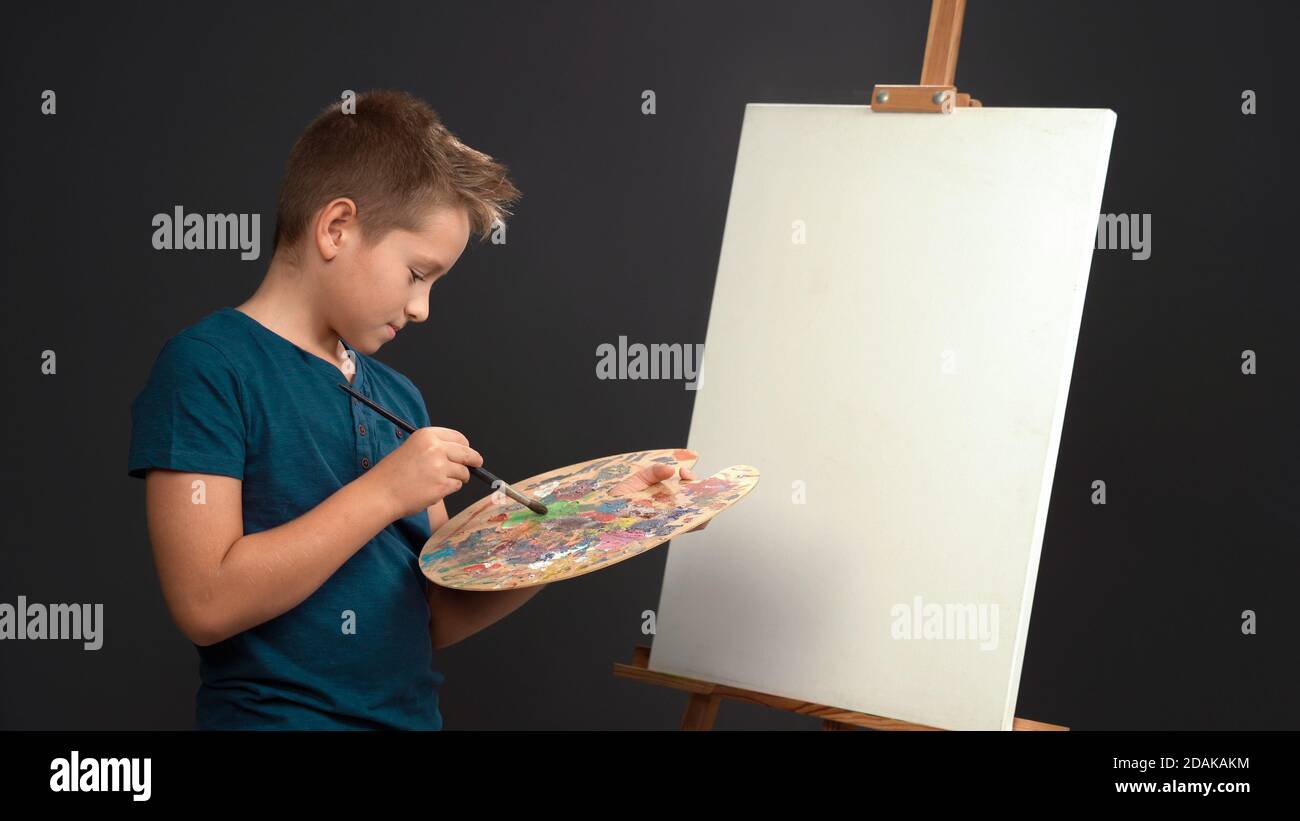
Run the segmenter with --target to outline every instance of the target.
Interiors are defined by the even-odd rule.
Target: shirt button
[[[400,439],[403,437],[403,431],[399,429],[396,429],[395,433],[397,438]]]
[[[366,435],[366,428],[364,424],[359,424],[358,427],[359,434],[363,436]]]
[[[363,469],[368,469],[370,465],[370,460],[367,458],[362,458],[361,462]]]

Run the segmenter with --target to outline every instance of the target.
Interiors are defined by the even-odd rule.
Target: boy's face
[[[360,226],[355,218],[331,221],[324,239],[332,255],[320,281],[323,304],[318,306],[334,331],[357,350],[368,355],[393,338],[406,323],[427,320],[429,294],[432,283],[453,267],[466,247],[470,231],[469,217],[464,207],[439,206],[430,210],[418,232],[395,228],[369,249],[361,241]]]

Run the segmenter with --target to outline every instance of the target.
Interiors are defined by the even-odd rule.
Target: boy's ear
[[[340,253],[345,240],[345,231],[356,226],[357,206],[351,198],[341,197],[333,199],[322,209],[316,221],[316,230],[312,233],[316,246],[323,259],[330,261]]]

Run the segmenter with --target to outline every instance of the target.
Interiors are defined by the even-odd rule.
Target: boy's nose
[[[427,317],[429,312],[427,299],[413,302],[407,306],[407,314],[410,322],[423,322]]]

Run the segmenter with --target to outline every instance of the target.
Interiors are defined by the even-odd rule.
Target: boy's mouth
[[[390,339],[395,338],[399,329],[399,328],[390,323],[385,326],[390,331]]]

